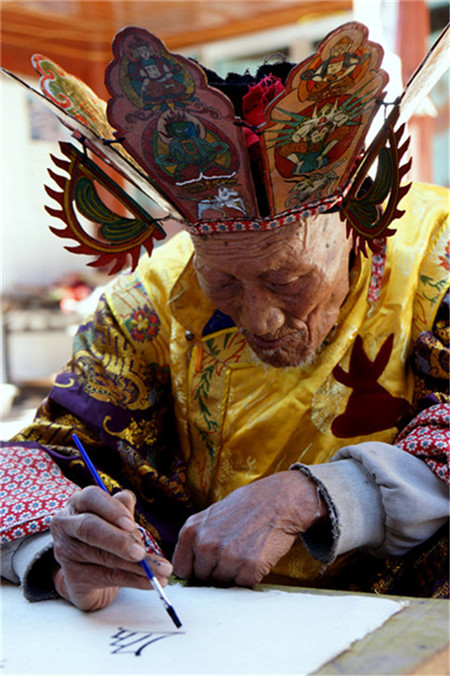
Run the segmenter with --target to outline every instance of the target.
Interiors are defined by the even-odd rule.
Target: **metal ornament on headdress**
[[[448,66],[446,51],[447,28],[408,83],[373,142],[364,153],[363,143],[372,120],[382,102],[387,75],[380,69],[383,48],[369,41],[367,28],[352,21],[329,34],[320,44],[316,53],[292,69],[284,85],[269,76],[262,84],[263,97],[255,97],[269,103],[252,129],[252,152],[230,99],[208,83],[202,67],[167,50],[162,42],[142,28],[126,28],[117,35],[113,44],[114,59],[106,69],[106,83],[111,96],[107,106],[83,83],[43,56],[33,56],[44,96],[7,71],[1,71],[16,80],[52,109],[83,146],[81,153],[65,142],[61,147],[66,159],[52,158],[57,167],[67,173],[68,177],[50,173],[62,192],[46,189],[59,208],[47,210],[67,224],[63,230],[52,229],[59,237],[75,239],[80,244],[68,250],[98,256],[90,265],[112,264],[111,274],[125,265],[129,254],[134,268],[142,245],[150,254],[154,239],[164,237],[163,222],[168,217],[175,218],[191,233],[273,229],[337,207],[353,238],[355,247],[365,252],[366,243],[374,252],[393,231],[388,225],[403,213],[397,206],[409,187],[400,184],[411,163],[401,163],[409,142],[399,145],[404,128],[394,129],[399,119],[404,123]],[[150,215],[124,192],[98,165],[98,159],[108,164],[154,202],[157,215]],[[260,213],[253,180],[259,170],[259,182],[266,187],[270,214]],[[98,187],[111,193],[122,206],[118,215],[102,201]],[[379,162],[370,190],[360,191],[370,169]],[[263,161],[255,163],[255,142]],[[131,218],[122,216],[124,206],[132,214]],[[93,151],[96,161],[88,158],[87,151]]]

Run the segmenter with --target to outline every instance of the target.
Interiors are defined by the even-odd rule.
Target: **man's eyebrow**
[[[203,274],[211,274],[223,276],[232,276],[234,275],[230,272],[224,271],[211,266],[201,264],[201,265],[195,267]]]
[[[305,262],[305,266],[296,266],[295,269],[289,266],[283,265],[264,270],[260,273],[259,277],[265,277],[273,275],[284,275],[282,274],[290,275],[294,278],[304,276],[313,270],[313,265],[309,262]]]

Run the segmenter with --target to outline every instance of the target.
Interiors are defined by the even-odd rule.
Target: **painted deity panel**
[[[301,63],[292,70],[286,83],[286,93],[278,97],[267,109],[262,142],[266,157],[266,168],[270,202],[273,215],[332,195],[343,187],[363,146],[365,136],[382,99],[382,91],[388,79],[386,73],[379,68],[384,51],[380,46],[367,40],[368,30],[360,24],[351,22],[332,33],[321,43],[316,54]]]
[[[127,28],[120,32],[113,43],[114,60],[109,64],[106,73],[106,83],[111,96],[108,106],[108,117],[123,145],[147,172],[157,186],[190,222],[194,222],[202,218],[232,218],[256,217],[257,211],[249,165],[242,130],[235,124],[234,109],[230,101],[219,91],[207,85],[205,73],[194,62],[169,52],[160,40],[143,29]]]

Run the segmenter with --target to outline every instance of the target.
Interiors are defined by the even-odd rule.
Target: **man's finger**
[[[58,514],[52,519],[50,527],[55,543],[55,552],[60,544],[65,543],[66,539],[72,539],[110,553],[126,560],[135,561],[140,561],[145,557],[146,553],[144,546],[139,540],[135,530],[131,532],[123,530],[106,522],[96,514],[90,513],[82,513],[82,514],[66,516],[62,514]]]
[[[124,505],[128,512],[132,515],[134,515],[135,508],[136,504],[136,497],[134,493],[128,490],[123,490],[122,492],[116,493],[112,496],[114,500],[118,500],[122,504]]]
[[[194,529],[188,525],[190,518],[180,532],[177,544],[174,553],[172,561],[173,569],[175,575],[181,578],[188,578],[192,576],[194,568],[194,550],[195,540]]]
[[[54,541],[54,554],[56,559],[60,565],[78,565],[91,564],[114,569],[118,568],[146,576],[144,571],[138,562],[119,556],[115,553],[86,544],[78,540],[72,538],[58,539]]]
[[[129,491],[123,491],[115,496],[111,496],[97,486],[89,486],[73,495],[70,499],[67,506],[70,513],[74,514],[93,513],[110,523],[115,525],[119,528],[129,531],[135,530],[134,513],[135,499],[133,494]]]
[[[81,587],[96,589],[112,587],[131,587],[141,589],[151,589],[152,585],[146,574],[142,575],[140,571],[141,567],[139,566],[133,571],[125,570],[121,568],[106,568],[102,565],[90,564],[87,563],[82,566],[73,566],[74,578],[75,580],[73,584],[74,588]],[[71,578],[71,570],[65,571],[65,576]]]
[[[173,572],[173,568],[171,563],[166,559],[156,555],[147,555],[146,560],[150,568],[156,577],[158,577],[163,586],[167,583],[167,580]]]

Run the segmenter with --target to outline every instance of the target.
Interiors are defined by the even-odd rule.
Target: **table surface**
[[[391,600],[409,601],[406,608],[392,617],[381,627],[355,643],[352,647],[314,673],[318,675],[334,676],[338,674],[371,675],[398,675],[402,674],[415,675],[446,676],[450,674],[450,601],[442,599],[423,599],[393,596],[388,596]],[[308,590],[312,593],[323,593],[317,590]],[[327,590],[327,594],[344,592],[331,592]]]

